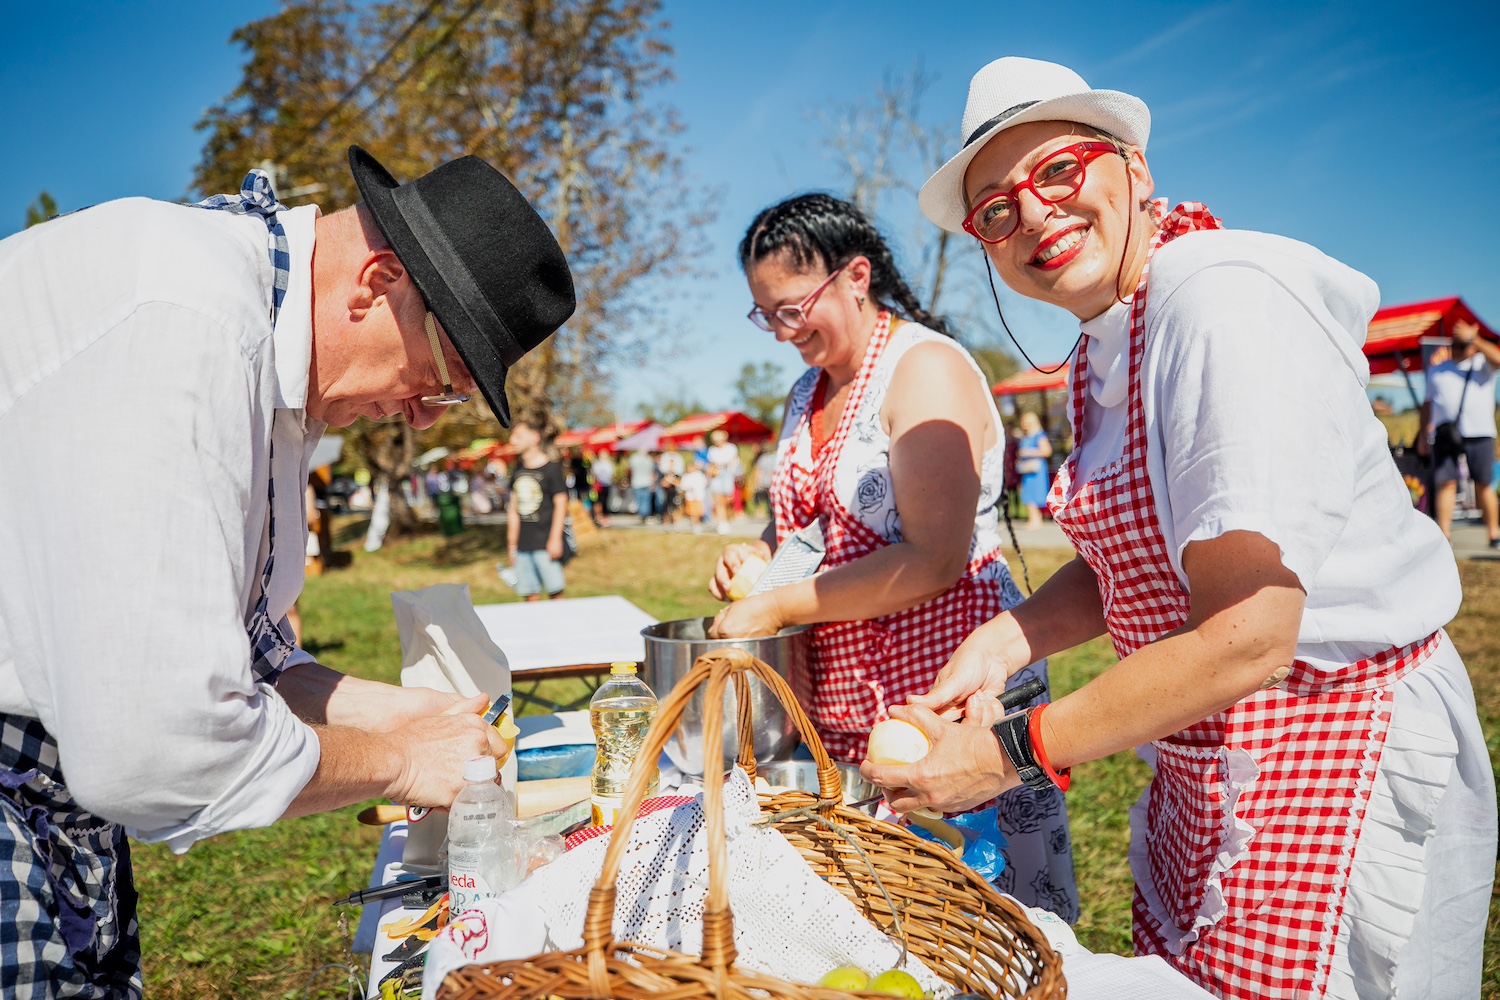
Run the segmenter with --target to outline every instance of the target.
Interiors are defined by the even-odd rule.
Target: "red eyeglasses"
[[[971,210],[963,222],[963,229],[985,243],[998,244],[1012,236],[1020,222],[1020,211],[1017,196],[1024,188],[1045,204],[1054,205],[1077,195],[1085,180],[1086,163],[1110,153],[1124,155],[1113,143],[1088,140],[1059,149],[1037,164],[1025,179],[1006,192],[997,193],[982,201]]]

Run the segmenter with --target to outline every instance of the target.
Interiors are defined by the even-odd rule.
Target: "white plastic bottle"
[[[497,769],[494,757],[478,756],[465,761],[463,776],[466,783],[452,804],[448,827],[449,911],[455,915],[473,907],[483,900],[495,897],[519,883],[513,805],[510,797],[497,782]]]
[[[591,779],[592,820],[597,825],[612,825],[621,806],[624,790],[657,710],[657,697],[638,676],[635,662],[623,661],[611,664],[611,676],[593,695],[590,702],[591,720],[596,739],[596,760]],[[659,782],[654,770],[647,795],[654,794]]]

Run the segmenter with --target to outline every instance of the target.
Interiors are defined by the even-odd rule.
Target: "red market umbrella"
[[[553,440],[556,447],[564,449],[582,446],[586,443],[589,437],[599,428],[571,429],[563,432]]]
[[[633,435],[649,426],[653,421],[641,420],[627,423],[617,423],[595,429],[582,444],[596,450],[614,451],[618,442]]]
[[[1455,323],[1464,320],[1479,323],[1481,336],[1492,341],[1500,341],[1495,332],[1482,322],[1460,298],[1452,297],[1409,304],[1388,306],[1379,310],[1371,320],[1363,349],[1374,375],[1403,371],[1419,371],[1422,366],[1421,340],[1425,337],[1451,336]]]
[[[700,446],[714,430],[723,430],[727,432],[732,443],[768,441],[772,435],[770,427],[739,411],[721,411],[714,413],[698,414],[684,418],[666,428],[662,433],[660,441],[663,448],[688,448]]]
[[[1069,364],[1051,374],[1032,368],[1019,372],[999,382],[992,387],[992,394],[998,396],[1029,392],[1044,392],[1068,388],[1070,383],[1071,365]],[[1057,367],[1050,364],[1048,368]]]

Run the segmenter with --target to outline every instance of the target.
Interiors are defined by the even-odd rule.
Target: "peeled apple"
[[[930,741],[920,728],[903,720],[889,719],[875,724],[870,734],[866,756],[871,763],[904,765],[914,763],[926,756],[930,749]],[[932,810],[923,808],[915,810],[909,815],[930,819],[939,818],[940,814]]]
[[[728,596],[731,601],[738,601],[748,596],[768,567],[768,563],[760,557],[755,555],[750,555],[745,558],[731,581],[728,592]]]
[[[870,733],[866,757],[872,763],[886,765],[892,764],[899,765],[911,764],[923,758],[930,750],[930,742],[924,733],[916,726],[903,720],[889,719],[876,724]]]

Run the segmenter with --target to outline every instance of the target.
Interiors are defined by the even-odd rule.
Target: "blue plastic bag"
[[[1005,868],[1006,862],[1002,849],[1007,845],[1007,840],[998,827],[996,808],[992,807],[983,810],[945,817],[944,821],[959,830],[965,841],[965,848],[961,860],[987,881],[993,882]],[[911,825],[906,828],[926,840],[942,843],[936,836],[915,825]]]

